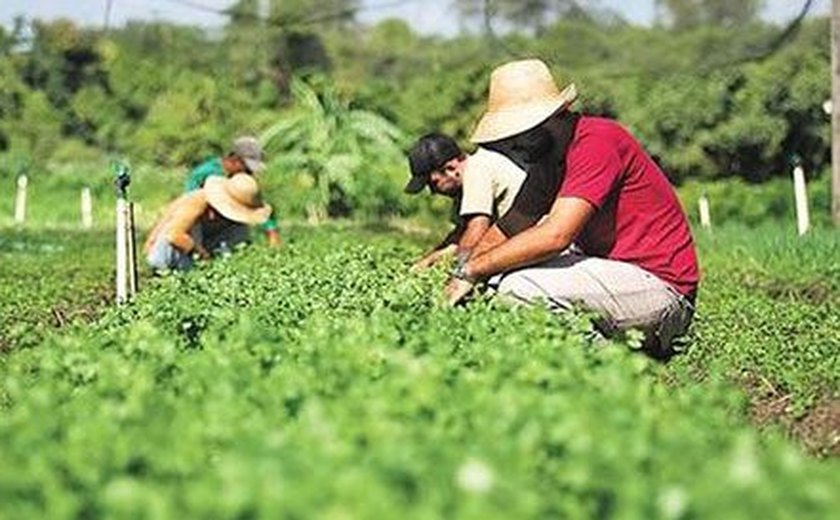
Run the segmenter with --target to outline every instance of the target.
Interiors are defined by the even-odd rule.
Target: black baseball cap
[[[411,177],[404,190],[407,194],[415,194],[421,191],[428,183],[431,172],[440,169],[450,160],[464,155],[462,151],[454,139],[446,135],[438,133],[430,133],[421,137],[410,150],[408,155]]]

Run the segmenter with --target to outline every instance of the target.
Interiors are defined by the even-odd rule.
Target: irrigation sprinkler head
[[[116,188],[117,196],[120,198],[126,198],[128,186],[129,186],[131,181],[130,172],[130,168],[124,163],[120,161],[116,161],[111,165],[114,171],[115,177],[114,183]]]
[[[17,157],[15,161],[15,173],[17,177],[28,174],[30,167],[30,160],[26,157]]]

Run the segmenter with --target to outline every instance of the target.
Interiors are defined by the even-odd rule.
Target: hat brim
[[[269,204],[263,203],[260,207],[254,208],[240,203],[229,194],[226,189],[226,179],[222,177],[209,177],[204,187],[208,202],[211,206],[227,219],[244,224],[260,224],[266,221],[271,216],[272,208]]]
[[[253,159],[242,159],[242,160],[249,172],[255,173],[259,173],[265,170],[265,163],[261,161]]]
[[[424,189],[428,183],[428,179],[423,176],[412,176],[408,183],[405,185],[404,191],[409,194],[414,194],[418,193]]]
[[[478,144],[501,140],[529,130],[539,125],[560,109],[566,108],[577,99],[577,93],[575,85],[571,84],[556,96],[548,99],[535,100],[526,104],[520,104],[506,108],[488,111],[482,116],[470,138],[471,142]]]

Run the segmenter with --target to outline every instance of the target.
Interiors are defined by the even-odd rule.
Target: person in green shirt
[[[185,187],[188,193],[202,188],[209,177],[217,176],[230,177],[238,173],[246,173],[252,176],[265,170],[264,155],[262,147],[256,138],[249,136],[245,136],[235,139],[230,153],[223,157],[213,157],[203,162],[191,170],[187,179]],[[281,241],[278,231],[277,221],[273,211],[270,216],[260,227],[265,231],[269,245],[274,246],[279,246]]]

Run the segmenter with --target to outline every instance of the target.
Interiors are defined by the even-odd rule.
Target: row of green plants
[[[587,315],[554,316],[539,308],[508,308],[483,298],[463,308],[446,309],[438,298],[446,269],[411,276],[406,269],[429,240],[349,224],[286,229],[287,246],[279,250],[254,247],[185,275],[153,280],[131,305],[106,312],[95,324],[78,326],[0,357],[0,516],[15,518],[141,517],[452,518],[620,517],[625,518],[828,518],[840,505],[834,489],[840,470],[835,460],[817,461],[806,456],[779,431],[756,432],[747,419],[748,397],[736,388],[733,373],[752,370],[801,397],[804,409],[812,393],[838,388],[836,365],[837,326],[835,265],[838,242],[833,234],[813,235],[809,242],[748,238],[742,228],[699,237],[707,277],[699,299],[698,322],[689,353],[665,366],[633,352],[633,342],[592,343]],[[748,277],[790,285],[790,295],[750,286]],[[796,291],[829,283],[829,300],[811,299]],[[765,270],[750,270],[750,257]]]
[[[680,373],[688,380],[723,377],[746,388],[754,398],[771,397],[785,403],[783,415],[792,420],[804,420],[811,411],[820,406],[836,406],[840,397],[840,375],[838,371],[840,335],[840,265],[837,261],[840,250],[840,237],[831,229],[816,231],[803,238],[775,225],[766,224],[748,231],[742,226],[729,226],[697,233],[703,279],[692,345],[687,355],[675,360]],[[840,446],[836,438],[836,410],[817,438],[804,440],[823,454],[840,454]]]
[[[36,346],[50,331],[69,325],[77,320],[88,321],[95,319],[112,301],[113,238],[111,234],[67,230],[60,232],[18,230],[3,227],[0,233],[0,349],[0,358],[9,350]]]

